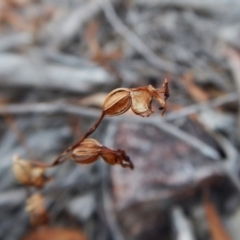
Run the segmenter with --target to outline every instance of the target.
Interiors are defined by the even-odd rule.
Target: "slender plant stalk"
[[[71,146],[65,151],[58,156],[52,163],[48,164],[41,163],[40,165],[44,167],[53,167],[63,163],[64,161],[68,160],[71,156],[71,151],[76,147],[90,135],[94,132],[101,122],[104,117],[104,112],[102,112],[102,113],[97,121],[87,132],[83,137],[74,144]],[[37,162],[36,163],[37,165]]]

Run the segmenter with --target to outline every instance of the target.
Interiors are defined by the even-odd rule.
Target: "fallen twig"
[[[115,240],[123,240],[124,238],[123,234],[120,229],[116,218],[116,214],[114,210],[113,198],[110,191],[109,186],[108,177],[107,179],[108,173],[108,166],[104,164],[100,163],[100,166],[99,166],[101,174],[101,182],[102,198],[102,202],[105,218],[106,223],[110,231],[112,239]],[[108,125],[108,127],[106,131],[106,135],[107,137],[105,139],[104,144],[110,147],[114,147],[113,140],[117,131],[117,125],[113,124]]]
[[[203,199],[204,201],[204,206],[208,223],[210,227],[210,231],[213,239],[216,240],[229,240],[231,239],[227,231],[226,231],[218,213],[213,203],[210,199],[207,192],[205,192],[204,195]]]
[[[240,96],[240,73],[239,69],[240,65],[240,57],[239,53],[230,48],[229,47],[226,51],[226,55],[228,56],[228,60],[230,68],[233,74],[234,79],[236,88],[238,92],[239,96]],[[239,99],[238,105],[239,103],[238,110],[238,130],[240,134],[240,97]]]
[[[54,26],[49,26],[48,29],[46,27],[45,31],[48,32],[52,39],[52,43],[51,43],[55,49],[63,47],[69,44],[74,38],[74,37],[80,33],[81,29],[83,29],[85,23],[86,23],[99,13],[101,9],[99,5],[94,1],[87,1],[87,2],[83,4],[79,4],[79,7],[76,8],[64,18]],[[105,4],[105,0],[100,0],[100,3]],[[118,0],[114,0],[115,3]]]
[[[114,77],[101,67],[87,67],[78,68],[66,66],[58,64],[46,64],[46,62],[39,59],[37,55],[32,58],[23,56],[16,54],[0,54],[0,85],[2,86],[27,87],[31,86],[37,88],[56,89],[60,89],[65,91],[84,92],[89,92],[93,86],[98,86],[102,84],[110,84],[114,83]],[[66,79],[68,79],[68,84],[66,84]]]
[[[20,47],[24,46],[29,45],[32,43],[33,43],[34,39],[33,35],[29,33],[19,33],[17,34],[13,34],[4,36],[0,38],[0,52],[1,52],[14,49]]]
[[[183,210],[179,207],[177,206],[173,207],[173,208],[171,213],[173,225],[175,231],[174,231],[176,235],[176,240],[193,240],[195,239],[192,226],[191,225],[190,220],[184,215]]]
[[[118,17],[110,1],[108,0],[103,1],[99,0],[97,0],[109,22],[117,33],[120,35],[139,53],[151,64],[157,68],[161,70],[166,71],[173,73],[177,73],[177,68],[172,62],[168,61],[162,59],[153,52],[139,37],[126,26],[122,23],[122,22]]]
[[[187,115],[193,114],[213,108],[218,107],[219,107],[228,103],[234,102],[238,100],[240,97],[238,93],[236,92],[232,93],[230,93],[220,97],[207,101],[202,102],[185,107],[182,108],[178,110],[173,111],[169,113],[166,113],[164,117],[163,118],[168,121],[179,119],[179,118],[189,116]]]
[[[240,192],[240,180],[238,175],[239,165],[239,155],[237,150],[236,149],[229,140],[221,135],[214,133],[212,134],[215,139],[220,145],[226,155],[226,157],[224,160],[224,161],[219,162],[219,167],[223,169],[226,174],[230,179],[238,191]]]

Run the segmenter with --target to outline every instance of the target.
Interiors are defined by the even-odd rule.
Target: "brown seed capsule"
[[[151,105],[152,99],[153,97],[151,93],[148,89],[148,87],[142,87],[140,88],[139,88],[131,90],[132,105],[131,108],[134,113],[143,117],[147,117],[153,113],[153,112],[151,109]]]
[[[49,218],[48,213],[45,207],[45,202],[44,197],[40,194],[37,193],[28,198],[26,202],[26,211],[28,212],[30,219],[30,221],[33,226],[37,226],[42,225],[47,223]]]
[[[95,139],[87,138],[82,142],[75,148],[73,149],[72,156],[73,160],[78,163],[85,164],[91,163],[96,161],[99,157],[100,156],[99,153],[101,149],[102,145],[97,141]]]
[[[97,141],[94,139],[90,138],[86,139],[73,149],[72,153],[72,157],[75,162],[83,164],[87,164],[95,162],[99,157],[102,157],[104,161],[111,165],[119,164],[123,167],[128,167],[132,169],[133,169],[133,165],[129,158],[125,153],[123,150],[118,150],[116,151],[108,148],[102,145]]]
[[[23,184],[29,186],[33,186],[37,188],[42,188],[45,184],[51,180],[51,178],[47,177],[44,172],[46,170],[45,169],[38,166],[35,166],[32,162],[21,159],[17,156],[14,156],[13,159],[13,164],[12,168],[15,176],[18,181]]]
[[[130,108],[131,104],[130,90],[126,88],[118,88],[109,93],[103,105],[103,111],[105,116],[115,116],[120,115],[124,113]]]

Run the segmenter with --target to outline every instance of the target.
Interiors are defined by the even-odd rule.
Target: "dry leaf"
[[[28,198],[26,202],[26,211],[28,212],[30,219],[30,221],[33,226],[37,226],[46,224],[48,221],[48,213],[45,207],[45,202],[44,197],[40,194],[37,193]]]
[[[13,163],[12,168],[15,176],[18,181],[23,184],[29,186],[33,186],[37,188],[42,188],[45,184],[51,180],[52,179],[46,176],[45,175],[45,169],[38,166],[35,166],[32,162],[21,159],[16,155],[13,158]]]
[[[87,240],[86,236],[81,232],[78,230],[74,229],[60,228],[55,228],[46,227],[39,229],[40,230],[30,232],[27,236],[23,237],[22,240]]]
[[[100,157],[102,157],[104,161],[111,165],[119,164],[123,167],[128,167],[132,169],[134,168],[134,167],[128,156],[127,156],[123,150],[119,149],[117,151],[115,150],[110,149],[104,146],[94,139],[88,138],[84,140],[78,145],[78,146],[73,149],[72,153],[72,157],[75,162],[83,164],[88,164],[94,162]]]

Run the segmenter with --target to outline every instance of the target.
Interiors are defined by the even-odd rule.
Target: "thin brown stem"
[[[94,125],[94,126],[89,129],[87,133],[74,144],[71,146],[65,151],[58,156],[51,164],[47,164],[46,167],[52,167],[61,164],[67,160],[71,157],[71,153],[74,148],[76,147],[91,134],[94,132],[101,122],[104,117],[104,112],[102,112],[102,113],[97,121]]]

